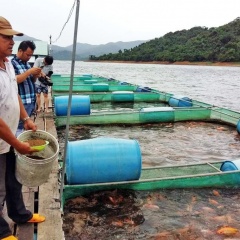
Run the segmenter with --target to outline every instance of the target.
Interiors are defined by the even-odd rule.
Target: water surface
[[[238,190],[222,189],[175,189],[173,190],[143,191],[138,192],[114,191],[95,193],[88,196],[82,196],[67,203],[65,208],[64,227],[67,240],[80,239],[119,239],[192,240],[208,240],[240,239],[240,234],[230,235],[219,235],[216,231],[225,226],[229,226],[240,230],[239,205],[240,196]],[[133,126],[122,125],[90,126],[70,126],[68,140],[72,141],[102,137],[112,137],[128,139],[136,139],[140,144],[142,156],[143,166],[183,164],[240,159],[240,137],[235,127],[223,125],[219,123],[193,122],[188,122],[144,124]],[[188,97],[218,106],[240,111],[239,85],[240,67],[177,66],[172,65],[136,64],[98,63],[76,62],[75,74],[89,73],[150,87],[162,91]],[[54,67],[56,73],[70,74],[70,62],[55,61]],[[59,128],[58,133],[60,145],[60,153],[62,158],[65,136],[65,128]],[[94,111],[108,109],[108,103],[94,104]],[[139,108],[137,102],[135,107]]]

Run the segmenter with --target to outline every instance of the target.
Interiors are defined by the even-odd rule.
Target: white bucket
[[[53,163],[58,157],[59,149],[59,145],[57,139],[52,135],[46,131],[38,130],[34,132],[30,130],[29,131],[25,131],[18,136],[19,141],[26,141],[30,139],[43,139],[49,141],[49,143],[44,150],[38,152],[34,152],[33,154],[27,156],[19,153],[15,150],[17,156],[16,161],[16,167],[15,174],[18,181],[23,185],[30,187],[35,187],[47,182],[50,173],[52,168]]]

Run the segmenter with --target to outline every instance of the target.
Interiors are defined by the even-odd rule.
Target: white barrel
[[[35,132],[28,130],[30,131],[25,131],[18,136],[19,141],[26,141],[30,139],[43,139],[50,142],[49,143],[44,150],[37,152],[27,156],[19,153],[15,150],[17,156],[16,163],[16,167],[15,174],[18,181],[23,185],[30,187],[35,187],[47,182],[53,166],[53,162],[58,159],[59,147],[58,141],[54,136],[49,133],[45,131],[39,130]]]

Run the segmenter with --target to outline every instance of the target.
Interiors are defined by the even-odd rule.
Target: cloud
[[[204,0],[200,1],[192,0],[96,0],[80,0],[80,6],[78,26],[78,42],[93,44],[104,44],[110,42],[125,41],[146,40],[160,37],[169,32],[185,29],[189,29],[196,26],[217,27],[228,23],[239,17],[240,0]],[[51,34],[53,42],[57,39],[61,31],[69,16],[70,12],[75,0],[48,0],[47,4],[40,1],[24,0],[13,0],[5,2],[1,7],[1,15],[7,18],[15,29],[22,31],[27,35],[37,38],[44,41],[48,41]],[[66,25],[59,39],[55,44],[61,46],[72,45],[75,26],[75,20],[76,8],[74,8],[72,15],[69,21]]]

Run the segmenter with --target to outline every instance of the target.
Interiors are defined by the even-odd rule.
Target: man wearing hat
[[[21,36],[24,34],[14,30],[13,31],[11,24],[5,18],[0,16],[0,240],[16,240],[17,238],[13,236],[9,226],[2,215],[3,206],[5,201],[6,201],[8,216],[16,223],[24,223],[28,222],[35,223],[39,223],[45,221],[45,217],[38,214],[33,214],[27,210],[24,204],[22,194],[22,185],[17,180],[15,176],[15,167],[16,157],[13,149],[15,148],[20,154],[31,154],[33,151],[28,143],[24,143],[18,140],[15,136],[19,120],[20,118],[24,123],[24,128],[30,130],[36,131],[37,128],[35,124],[28,115],[18,94],[18,88],[15,74],[13,66],[6,57],[11,55],[14,43],[13,38],[14,35]]]

